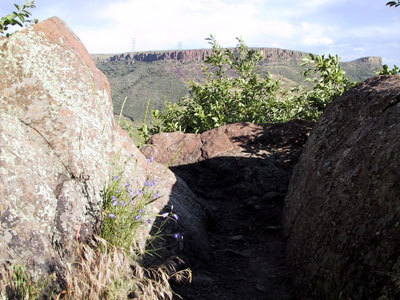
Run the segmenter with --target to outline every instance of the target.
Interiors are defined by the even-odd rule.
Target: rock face
[[[358,85],[331,103],[314,129],[307,142],[300,160],[293,173],[285,203],[285,231],[287,238],[287,255],[297,289],[302,292],[303,299],[379,299],[399,299],[400,295],[399,281],[400,275],[400,185],[400,76],[380,76],[368,80]]]
[[[190,62],[202,62],[213,52],[209,49],[192,49],[188,50],[155,51],[153,51],[124,53],[115,55],[95,54],[92,55],[94,59],[100,61],[104,60],[111,61],[124,61],[128,63],[132,63],[135,61],[151,62],[161,60],[169,60],[178,61],[183,63]],[[302,57],[306,55],[307,53],[299,51],[276,48],[252,48],[263,52],[264,58],[264,62],[269,63],[289,63],[294,62],[298,64],[302,63]],[[368,64],[377,64],[378,66],[382,66],[382,57],[362,57],[356,61],[359,61]]]
[[[157,178],[156,190],[162,196],[148,208],[148,213],[156,214],[166,207],[174,205],[174,210],[180,217],[179,228],[187,237],[184,242],[190,247],[191,241],[196,240],[199,256],[208,246],[203,224],[205,215],[196,202],[196,198],[183,181],[178,179],[162,165],[148,162],[125,133],[114,123],[110,89],[107,79],[96,67],[90,56],[79,40],[59,18],[52,18],[7,38],[0,38],[0,241],[0,263],[7,261],[23,263],[36,268],[29,268],[37,273],[44,273],[52,270],[67,260],[77,238],[85,239],[92,234],[99,219],[105,185],[117,171],[113,162],[118,161],[118,167],[125,167],[125,178],[134,177],[139,186],[148,178]],[[144,223],[141,230],[143,247],[152,226]]]
[[[139,61],[150,62],[160,60],[175,60],[183,63],[195,61],[205,61],[206,57],[213,52],[209,49],[194,49],[192,50],[184,50],[143,52],[118,54],[107,58],[110,61],[124,61],[130,63],[134,61]],[[254,48],[263,52],[265,58],[265,62],[294,62],[301,63],[301,59],[305,54],[304,52],[274,48]],[[98,59],[105,59],[104,56],[99,56],[93,55]]]

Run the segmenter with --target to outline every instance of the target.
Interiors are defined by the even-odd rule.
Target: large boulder
[[[7,261],[22,263],[34,266],[35,273],[46,273],[63,264],[73,249],[75,238],[85,239],[90,236],[98,223],[103,199],[102,193],[108,181],[121,166],[125,168],[124,178],[128,179],[134,176],[137,184],[143,184],[148,177],[157,178],[156,192],[161,196],[148,207],[148,213],[154,215],[168,207],[174,206],[174,212],[180,215],[179,230],[185,234],[184,247],[195,247],[198,254],[207,253],[207,237],[203,224],[205,216],[187,185],[161,164],[149,162],[139,151],[125,132],[117,126],[114,120],[109,84],[104,74],[99,71],[81,42],[59,18],[52,18],[15,34],[8,38],[0,38],[0,230],[0,263]],[[141,231],[141,243],[143,248],[152,226],[144,222]],[[119,161],[119,165],[115,166],[115,161]]]
[[[203,198],[208,199],[230,199],[235,198],[249,201],[253,198],[281,198],[286,192],[293,165],[297,162],[303,145],[314,123],[299,120],[295,120],[281,124],[263,124],[241,123],[229,124],[198,134],[176,132],[168,133],[160,133],[152,136],[148,143],[140,148],[146,157],[153,157],[156,161],[170,166],[173,172],[184,179],[192,190]]]
[[[285,233],[287,237],[287,256],[292,272],[295,286],[304,299],[400,299],[400,172],[400,76],[379,76],[368,80],[358,85],[328,105],[323,115],[309,137],[299,162],[294,169],[285,203]]]

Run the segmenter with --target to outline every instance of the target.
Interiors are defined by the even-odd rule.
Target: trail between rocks
[[[211,258],[210,262],[193,267],[193,280],[191,284],[182,285],[175,288],[176,292],[186,299],[292,299],[293,292],[290,286],[284,260],[284,244],[280,219],[282,207],[281,203],[282,199],[278,199],[266,203],[260,199],[244,199],[240,201],[227,202],[226,200],[212,200],[212,219],[213,223],[210,228]]]
[[[289,276],[285,266],[285,244],[281,220],[284,199],[293,169],[299,158],[304,144],[312,127],[313,123],[302,121],[292,121],[284,124],[263,124],[239,123],[227,125],[198,135],[177,133],[154,136],[150,145],[143,149],[148,157],[154,155],[156,160],[165,163],[175,157],[178,149],[183,150],[171,170],[184,180],[197,197],[200,204],[208,215],[209,260],[200,260],[195,249],[183,249],[182,257],[193,270],[193,283],[174,284],[173,289],[186,300],[223,299],[229,300],[294,299],[294,292],[290,285]]]

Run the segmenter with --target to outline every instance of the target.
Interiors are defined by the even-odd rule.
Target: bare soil
[[[211,219],[213,223],[210,227],[209,234],[211,246],[210,261],[206,263],[199,263],[192,268],[193,274],[193,280],[191,284],[180,285],[174,286],[176,292],[184,299],[192,300],[211,299],[293,299],[293,291],[290,284],[285,264],[285,243],[282,233],[281,219],[282,203],[282,197],[276,197],[276,199],[266,202],[261,199],[247,199],[240,201],[212,200]]]

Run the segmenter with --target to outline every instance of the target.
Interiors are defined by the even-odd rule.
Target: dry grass
[[[68,264],[62,278],[57,278],[64,282],[62,292],[55,293],[56,288],[55,284],[56,279],[54,274],[45,279],[34,281],[25,268],[18,265],[9,266],[0,271],[0,300],[37,300],[41,299],[66,300],[98,300],[102,299],[113,300],[127,299],[146,300],[172,300],[175,293],[171,290],[170,280],[180,281],[191,280],[191,273],[190,269],[177,270],[176,266],[183,262],[178,258],[171,259],[161,266],[148,268],[144,268],[136,261],[134,256],[128,256],[123,249],[111,245],[101,238],[96,237],[88,244],[78,244],[75,264]]]
[[[177,271],[175,266],[180,263],[179,259],[170,261],[159,267],[145,269],[138,264],[132,257],[128,256],[123,249],[111,246],[104,240],[100,238],[96,238],[90,245],[81,244],[78,248],[77,264],[70,265],[66,273],[66,289],[62,294],[60,299],[83,299],[87,300],[110,299],[144,299],[148,300],[167,299],[172,299],[174,294],[169,284],[169,280],[191,280],[191,272],[187,269]]]

